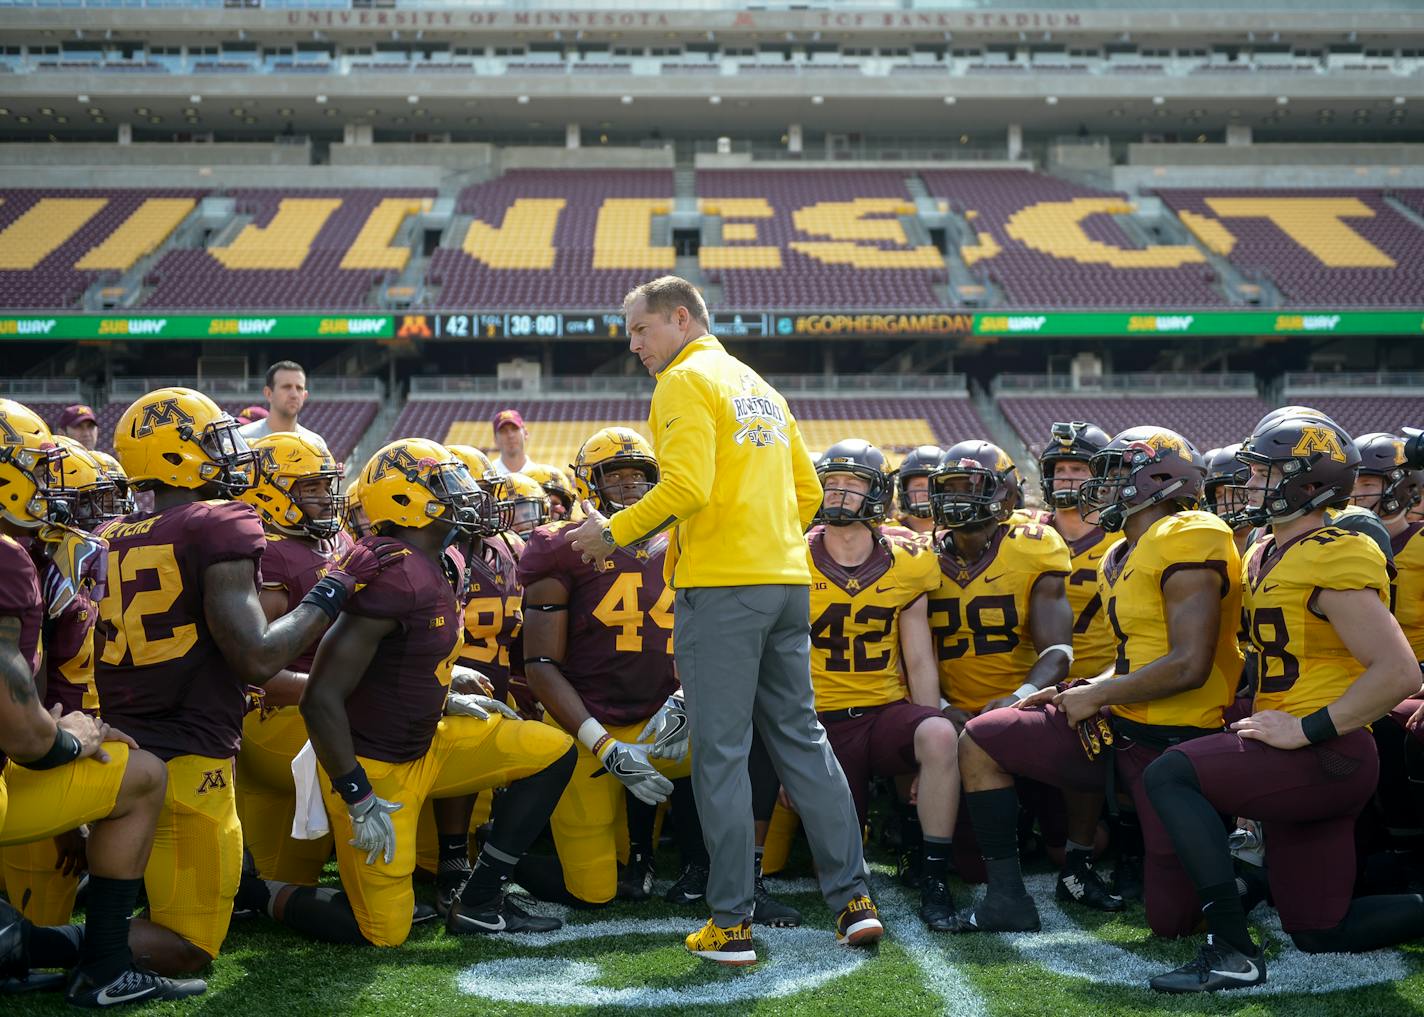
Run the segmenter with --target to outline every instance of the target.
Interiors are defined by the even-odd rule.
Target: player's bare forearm
[[[1221,576],[1210,568],[1174,572],[1166,581],[1163,600],[1166,605],[1169,652],[1121,677],[1095,683],[1095,688],[1103,705],[1130,704],[1157,700],[1201,687],[1210,676],[1221,623]]]
[[[284,669],[262,684],[265,694],[264,701],[266,706],[270,708],[284,707],[299,704],[307,679],[307,674]]]
[[[1030,594],[1028,629],[1035,646],[1041,650],[1054,645],[1072,645],[1073,613],[1067,600],[1064,577],[1060,575],[1044,574],[1034,585]],[[1069,670],[1069,660],[1066,654],[1055,652],[1038,658],[1026,676],[1025,683],[1030,683],[1041,689],[1054,685],[1066,678]]]
[[[382,638],[398,627],[393,620],[341,615],[331,627],[320,645],[301,695],[300,711],[308,731],[308,736],[320,762],[330,776],[335,777],[348,773],[358,765],[345,704],[362,680]]]
[[[902,610],[900,617],[900,642],[904,665],[904,673],[911,701],[918,705],[939,709],[940,699],[939,675],[928,620],[927,597],[922,596]]]
[[[269,625],[254,584],[255,564],[247,559],[215,563],[204,572],[204,610],[209,629],[228,662],[243,680],[253,684],[263,684],[294,659],[321,634],[329,620],[325,612],[312,604],[302,604]]]
[[[1328,709],[1336,732],[1344,734],[1374,722],[1405,700],[1418,694],[1419,665],[1397,621],[1372,590],[1321,590],[1316,599],[1316,606],[1329,620],[1351,653],[1366,669]]]
[[[525,590],[525,608],[523,634],[526,679],[532,692],[565,731],[575,734],[586,719],[590,716],[581,698],[564,676],[561,667],[567,645],[568,595],[560,583],[543,578]],[[553,610],[540,609],[546,607],[557,608]]]
[[[55,721],[42,706],[29,665],[18,646],[21,627],[20,619],[13,617],[2,617],[0,621],[0,691],[0,750],[12,757],[20,759],[35,759],[44,755],[55,741]]]

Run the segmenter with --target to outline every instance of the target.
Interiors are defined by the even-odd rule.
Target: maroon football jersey
[[[461,639],[461,621],[457,598],[445,565],[412,548],[412,553],[397,560],[351,597],[345,608],[348,613],[364,617],[395,620],[400,626],[381,641],[362,679],[345,703],[355,751],[360,756],[388,762],[404,762],[422,757],[428,750],[442,713]]]
[[[557,581],[569,594],[567,646],[561,670],[594,718],[605,724],[623,725],[646,719],[657,710],[677,687],[671,658],[673,591],[665,585],[662,568],[668,540],[662,534],[637,549],[618,548],[599,568],[583,562],[564,532],[570,523],[562,522],[539,528],[531,535],[519,562],[519,580],[525,588],[545,578]]]
[[[43,600],[37,571],[26,546],[0,533],[0,580],[0,617],[14,617],[19,619],[21,626],[18,643],[19,651],[33,673],[37,672],[40,661],[40,645],[44,611]]]
[[[254,564],[254,584],[260,583],[260,565],[267,539],[255,509],[234,501],[200,501],[153,513],[136,513],[102,525],[96,532],[109,541],[107,589],[94,632],[95,674],[104,720],[134,738],[141,747],[166,760],[186,754],[228,759],[238,750],[245,703],[245,685],[232,670],[209,631],[204,610],[204,573],[211,564],[248,559]]]
[[[499,536],[480,539],[468,561],[463,590],[464,645],[459,662],[479,671],[489,677],[495,689],[495,697],[503,701],[508,690],[512,661],[511,653],[516,649],[523,622],[522,603],[523,589],[518,580],[516,558],[509,544]]]
[[[43,703],[47,709],[59,704],[63,713],[78,711],[97,712],[98,700],[94,685],[92,631],[98,616],[98,605],[86,594],[81,592],[67,605],[58,618],[42,620],[42,643],[45,672],[45,692]],[[43,577],[52,563],[36,541],[23,539],[19,542],[27,548],[38,575]]]
[[[335,542],[323,542],[316,548],[299,539],[268,533],[266,546],[261,563],[262,590],[284,592],[287,599],[285,613],[293,612],[306,594],[337,560],[337,546]],[[306,650],[287,666],[294,672],[309,672],[321,638],[319,634]]]

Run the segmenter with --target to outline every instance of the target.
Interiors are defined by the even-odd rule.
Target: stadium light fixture
[[[1288,96],[1281,95],[1283,96],[1277,96],[1275,100],[1278,106],[1285,106],[1289,104],[1290,100]]]
[[[328,98],[325,94],[320,94],[315,97],[315,102],[320,105],[324,105],[328,102]]]
[[[1058,97],[1053,95],[1045,96],[1045,103],[1050,106],[1056,106],[1058,103]]]
[[[620,103],[623,105],[629,105],[633,104],[634,98],[630,95],[624,95],[620,97]]]
[[[707,98],[710,105],[718,105],[722,102],[722,98],[718,95],[712,95]]]
[[[419,103],[420,99],[418,95],[413,95],[407,95],[407,103],[411,105],[415,105]]]
[[[952,95],[945,95],[942,100],[945,105],[951,106],[956,104],[957,98]]]
[[[1394,96],[1392,100],[1393,105],[1398,106],[1402,106],[1406,104],[1406,98],[1403,96]]]
[[[77,96],[77,100],[80,104],[87,105],[90,101],[90,96],[82,94]]]
[[[194,94],[189,96],[189,102],[195,106],[201,104],[203,97],[199,94]]]
[[[824,97],[819,95],[815,95],[811,97],[811,103],[814,105],[822,105],[824,102]]]
[[[1153,96],[1151,101],[1154,106],[1163,106],[1166,101],[1164,97],[1160,96]]]
[[[530,101],[530,97],[527,95],[519,95],[516,99],[517,103],[523,105],[527,105]]]

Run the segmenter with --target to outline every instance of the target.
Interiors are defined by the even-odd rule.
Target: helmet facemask
[[[1079,486],[1079,512],[1085,522],[1094,523],[1108,532],[1120,532],[1129,517],[1151,506],[1178,499],[1196,502],[1196,492],[1187,490],[1187,480],[1182,477],[1172,477],[1167,471],[1155,476],[1153,471],[1160,459],[1158,450],[1145,442],[1134,441],[1125,448],[1105,450],[1095,455],[1091,462],[1094,476]],[[1163,481],[1150,496],[1142,497],[1138,491],[1146,480]]]
[[[950,529],[971,528],[1001,522],[1012,512],[1001,477],[975,460],[965,459],[955,463],[944,463],[930,479],[931,489],[930,499],[933,518],[937,526]]]
[[[254,481],[258,457],[240,433],[236,421],[225,416],[211,422],[198,432],[189,424],[178,424],[178,434],[183,441],[195,441],[209,460],[199,466],[200,479],[218,486],[226,497],[232,497],[246,490]]]
[[[69,452],[61,446],[51,443],[40,448],[10,445],[0,446],[0,466],[9,466],[10,470],[0,471],[0,504],[10,503],[10,496],[6,488],[15,481],[5,474],[18,474],[34,486],[26,498],[24,493],[16,496],[25,498],[23,518],[12,511],[5,512],[12,522],[29,529],[49,523],[65,525],[70,524],[74,509],[72,502],[74,492],[65,486],[63,463]]]

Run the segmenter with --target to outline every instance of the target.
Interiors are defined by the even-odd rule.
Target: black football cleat
[[[163,977],[142,969],[131,966],[103,985],[92,981],[82,970],[76,969],[70,979],[66,995],[67,1003],[84,1008],[100,1008],[152,1001],[181,999],[203,994],[208,986],[203,979],[178,979]]]
[[[1174,994],[1219,991],[1245,988],[1262,984],[1266,981],[1266,969],[1263,952],[1258,948],[1253,955],[1244,954],[1227,944],[1215,942],[1213,936],[1208,935],[1195,960],[1174,970],[1152,978],[1149,984],[1154,991]]]
[[[616,895],[618,899],[630,901],[643,901],[651,898],[655,872],[652,856],[630,855],[628,864],[619,866]]]
[[[1056,885],[1057,901],[1075,903],[1097,911],[1110,913],[1122,911],[1125,905],[1122,897],[1111,892],[1102,878],[1095,870],[1090,859],[1079,861],[1060,872]]]
[[[920,889],[923,876],[923,849],[918,846],[906,849],[902,849],[898,856],[896,877],[901,884],[910,889]]]
[[[446,932],[452,934],[491,935],[505,933],[526,933],[549,932],[562,928],[561,920],[527,912],[506,894],[502,893],[486,902],[472,905],[459,900],[453,903],[446,917]]]
[[[6,901],[0,900],[0,978],[12,978],[23,979],[28,973],[29,966],[28,943],[30,926],[19,911]]]
[[[705,899],[709,868],[705,863],[690,863],[685,865],[678,878],[663,896],[666,903],[685,905],[697,903]]]
[[[958,931],[959,920],[956,914],[952,893],[943,879],[926,875],[921,884],[921,904],[918,914],[929,930],[939,932],[953,932]]]
[[[1139,901],[1143,899],[1143,858],[1134,856],[1120,856],[1115,864],[1111,891],[1125,901]]]
[[[981,902],[960,912],[957,917],[958,925],[953,931],[964,932],[984,931],[989,932],[1031,932],[1040,930],[1040,918],[1034,901],[1026,894],[1020,897],[1010,897],[997,894],[987,893]]]
[[[758,873],[755,878],[755,893],[752,920],[755,924],[764,926],[788,928],[801,926],[803,916],[797,909],[776,899],[767,888],[764,877]]]
[[[441,918],[448,914],[453,903],[459,896],[472,871],[472,867],[467,865],[461,869],[443,869],[436,874],[436,899],[435,908]]]

